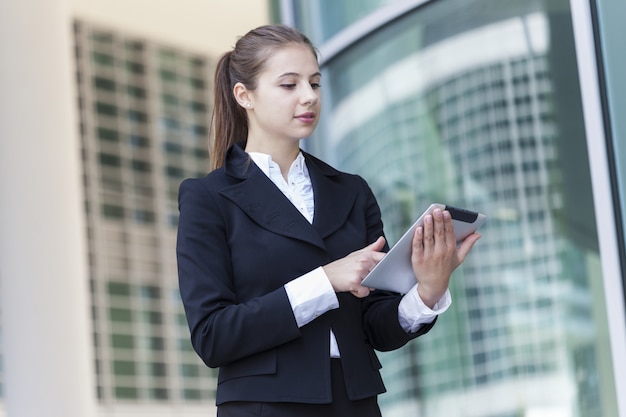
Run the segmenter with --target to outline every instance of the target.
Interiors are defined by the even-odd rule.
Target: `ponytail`
[[[212,121],[214,138],[213,136],[212,151],[210,154],[211,166],[211,170],[219,168],[223,165],[224,160],[227,150],[233,145],[238,143],[245,147],[248,131],[248,121],[246,112],[237,102],[234,97],[233,88],[235,83],[231,79],[231,57],[232,51],[224,54],[219,61],[216,69],[214,83],[215,93]]]

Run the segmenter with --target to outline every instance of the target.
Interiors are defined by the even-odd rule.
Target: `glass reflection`
[[[518,416],[586,416],[617,415],[589,173],[569,6],[566,1],[522,1],[508,2],[450,0],[434,2],[371,35],[325,65],[325,122],[318,130],[320,137],[306,143],[311,150],[345,170],[362,174],[372,186],[381,206],[390,243],[395,242],[415,217],[433,201],[481,210],[490,216],[481,241],[452,282],[453,305],[430,334],[400,351],[381,355],[389,393],[380,398],[386,417],[407,415],[499,417]]]
[[[294,16],[296,21],[296,25],[309,35],[315,44],[319,44],[327,40],[347,26],[365,17],[376,9],[405,1],[406,0],[369,0],[349,1],[325,0],[315,0],[317,1],[299,2],[294,2]]]

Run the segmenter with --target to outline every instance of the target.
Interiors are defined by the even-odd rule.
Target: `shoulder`
[[[321,174],[336,183],[341,184],[356,190],[361,190],[368,196],[373,196],[373,193],[367,181],[360,175],[343,171],[336,168],[316,157],[303,151],[304,156],[310,173],[313,176]]]
[[[188,178],[183,180],[179,186],[178,195],[179,211],[185,207],[210,206],[216,206],[215,202],[220,200],[219,195],[222,190],[226,189],[240,181],[233,178],[225,173],[223,167],[208,173],[206,176],[198,178]]]
[[[301,151],[305,159],[307,166],[309,170],[313,169],[330,176],[337,175],[350,175],[335,168],[320,159],[305,151]]]
[[[204,191],[209,192],[219,187],[219,184],[222,184],[225,180],[222,168],[211,172],[204,177],[196,178],[187,178],[183,180],[180,184],[179,189],[179,194],[189,191],[198,192]]]
[[[311,171],[312,170],[329,177],[337,177],[338,180],[347,181],[353,181],[357,182],[366,183],[366,182],[360,175],[346,172],[340,170],[336,168],[316,157],[308,153],[303,151],[304,158],[307,164],[307,168]]]

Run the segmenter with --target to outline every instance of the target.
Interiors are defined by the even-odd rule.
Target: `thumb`
[[[384,246],[386,241],[384,237],[381,236],[374,242],[366,247],[365,249],[370,250],[376,251],[378,252],[382,250]]]
[[[466,238],[461,244],[457,250],[457,252],[460,262],[463,262],[466,257],[473,246],[478,240],[482,236],[476,232]]]

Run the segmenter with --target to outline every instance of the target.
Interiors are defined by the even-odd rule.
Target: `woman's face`
[[[248,108],[249,132],[248,140],[263,143],[270,141],[282,141],[293,142],[311,135],[318,123],[320,114],[321,102],[320,79],[321,75],[316,58],[308,47],[301,45],[293,44],[276,50],[267,61],[264,69],[259,76],[256,89],[247,91],[249,101],[251,106]]]

